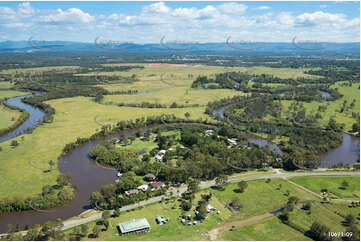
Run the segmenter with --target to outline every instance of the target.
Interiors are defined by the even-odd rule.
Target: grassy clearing
[[[290,221],[296,225],[297,227],[302,229],[305,231],[309,230],[313,222],[318,222],[326,226],[332,230],[330,231],[344,231],[345,227],[341,224],[344,219],[341,216],[337,215],[329,210],[319,203],[313,203],[311,210],[311,214],[300,208],[295,208],[290,214]]]
[[[233,190],[237,189],[237,184],[235,183],[229,184],[224,191],[213,190],[213,192],[220,201],[225,204],[230,202],[234,198],[239,198],[242,205],[239,214],[236,219],[246,218],[255,215],[263,214],[271,210],[279,208],[283,206],[287,203],[288,197],[285,193],[288,190],[290,194],[289,196],[296,196],[303,199],[314,199],[314,197],[308,193],[300,189],[295,187],[282,179],[272,179],[270,183],[266,183],[265,180],[257,180],[248,182],[248,188],[242,193],[237,193]],[[281,183],[281,188],[279,191],[278,189]]]
[[[19,111],[13,110],[10,109],[1,104],[0,105],[0,130],[11,126],[20,116],[21,115]],[[0,90],[0,100],[3,99],[18,96],[29,94],[29,93],[17,91],[7,90]],[[3,88],[7,88],[11,87],[11,83],[7,82],[0,82],[0,89]]]
[[[188,112],[191,114],[190,119],[194,119],[201,118],[206,119],[203,108],[165,109],[149,109],[111,106],[106,106],[92,102],[90,98],[80,97],[53,100],[48,102],[56,111],[54,118],[54,122],[50,124],[45,124],[36,128],[32,134],[25,134],[15,139],[21,144],[13,150],[10,146],[10,140],[0,144],[3,149],[0,153],[0,176],[3,180],[0,184],[0,197],[15,196],[26,196],[41,192],[42,186],[49,184],[55,184],[56,177],[60,173],[56,170],[46,173],[32,167],[28,164],[29,160],[45,162],[51,160],[56,161],[66,143],[72,142],[78,137],[88,137],[100,129],[100,125],[95,122],[95,118],[104,124],[114,124],[119,120],[127,120],[150,116],[154,116],[164,114],[173,114],[184,119],[184,113]]]
[[[277,173],[273,171],[259,172],[254,171],[256,172],[254,172],[250,171],[250,172],[235,174],[232,175],[227,178],[230,179],[235,179],[239,178],[252,177],[268,175],[274,174]]]
[[[0,82],[0,89],[10,88],[14,85],[12,83],[8,82]]]
[[[326,207],[331,210],[336,212],[337,213],[342,215],[343,216],[348,216],[346,215],[350,214],[354,215],[357,219],[357,217],[360,217],[360,207],[352,207],[350,206],[351,202],[347,203],[343,202],[345,201],[340,202],[336,201],[332,201],[331,203],[328,203],[324,205]]]
[[[266,74],[273,75],[277,77],[285,79],[288,78],[294,78],[303,77],[307,78],[316,79],[320,78],[320,76],[304,74],[304,71],[307,71],[312,69],[316,70],[318,68],[276,68],[260,66],[256,66],[254,67],[242,67],[241,70],[250,74]]]
[[[130,104],[146,102],[166,105],[170,105],[174,102],[180,105],[192,105],[194,104],[205,105],[209,102],[218,100],[222,98],[231,97],[238,95],[244,95],[244,93],[235,90],[225,89],[199,90],[192,89],[189,87],[173,87],[168,89],[164,89],[154,93],[152,92],[142,95],[105,95],[103,103],[130,103]]]
[[[214,77],[218,73],[238,71],[245,72],[252,74],[268,74],[280,77],[281,78],[295,78],[299,77],[318,78],[317,76],[309,75],[302,73],[311,68],[301,68],[297,69],[291,68],[273,68],[260,66],[258,67],[225,67],[217,66],[195,65],[168,65],[146,64],[138,64],[144,66],[144,69],[133,69],[122,72],[117,72],[87,73],[82,75],[95,75],[99,74],[104,75],[125,77],[129,77],[135,74],[139,80],[139,81],[130,84],[122,83],[124,84],[102,85],[101,86],[110,91],[122,91],[131,89],[141,91],[151,90],[163,87],[164,82],[161,81],[161,74],[163,77],[164,81],[173,85],[184,86],[190,86],[193,81],[197,76],[202,75],[210,77]]]
[[[0,71],[1,74],[15,74],[21,72],[28,73],[35,72],[54,71],[59,71],[70,70],[79,68],[79,66],[49,66],[45,67],[41,67],[27,68],[11,69],[5,70]]]
[[[330,87],[337,88],[340,93],[344,95],[343,97],[335,101],[326,102],[322,103],[313,101],[308,103],[306,102],[302,102],[308,113],[314,112],[316,113],[320,105],[324,106],[325,105],[327,106],[327,110],[321,113],[322,117],[319,123],[323,126],[326,126],[330,118],[330,117],[334,117],[338,123],[344,123],[346,132],[352,128],[352,124],[356,122],[356,118],[352,118],[352,112],[359,113],[360,107],[360,95],[359,84],[355,83],[350,87],[341,86],[342,82],[338,82]],[[345,100],[347,101],[347,107],[351,104],[353,100],[356,100],[355,106],[342,113],[339,112],[342,105]],[[285,110],[287,110],[292,101],[285,100],[281,101]]]
[[[252,215],[263,214],[270,210],[285,204],[284,200],[288,198],[282,194],[286,190],[290,191],[290,196],[296,196],[302,201],[315,199],[315,197],[306,192],[301,191],[291,184],[285,184],[283,180],[279,179],[274,179],[268,184],[263,181],[256,181],[248,182],[249,186],[243,194],[237,196],[240,200],[243,207],[241,208],[240,215],[231,217],[231,221],[235,221]],[[258,222],[233,229],[221,231],[217,239],[222,240],[310,240],[308,237],[286,225],[280,222],[277,217],[272,217]],[[312,211],[310,214],[298,206],[290,213],[290,221],[299,228],[308,231],[312,223],[316,221],[327,226],[333,231],[344,231],[342,224],[343,218],[333,212],[343,210],[343,213],[351,213],[358,217],[358,208],[349,208],[347,204],[343,203],[337,204],[330,204],[322,205],[317,199],[312,205]],[[221,195],[226,201],[235,196],[229,188],[236,188],[235,184],[231,184],[234,186],[229,186],[223,194],[221,192],[218,197],[222,200]],[[317,176],[315,181],[313,177],[307,177],[310,181],[317,182]],[[282,184],[281,191],[276,190],[278,184]]]
[[[321,192],[321,189],[327,189],[329,194],[330,193],[334,195],[339,198],[348,199],[359,199],[360,193],[360,176],[320,176],[310,177],[304,176],[306,177],[301,177],[291,178],[292,181],[318,194]],[[344,189],[341,189],[343,180],[350,185]]]
[[[157,147],[158,147],[157,143],[153,141],[143,141],[138,138],[139,139],[134,140],[131,144],[126,146],[122,145],[117,145],[117,147],[122,148],[124,148],[136,151],[138,153],[142,151],[148,152]]]
[[[26,95],[29,94],[29,93],[17,91],[8,90],[4,91],[6,90],[0,90],[0,99],[4,99],[13,97],[18,96]]]
[[[0,130],[6,128],[10,127],[20,116],[21,115],[19,111],[10,109],[1,104],[0,105]]]
[[[136,209],[132,211],[122,213],[119,218],[113,218],[109,219],[110,225],[109,231],[102,232],[97,240],[103,241],[126,240],[130,241],[135,240],[185,240],[183,239],[192,240],[207,240],[206,232],[214,227],[222,221],[228,218],[231,214],[216,198],[212,198],[210,202],[211,205],[221,211],[221,215],[214,212],[210,213],[207,219],[203,223],[199,223],[195,226],[189,226],[183,225],[178,218],[183,212],[178,208],[179,202],[173,202],[171,201],[167,204],[156,203],[148,206],[142,209]],[[119,236],[116,226],[118,223],[128,221],[134,218],[146,218],[151,226],[151,231],[143,235],[132,234],[124,236]],[[160,215],[170,219],[170,223],[163,225],[156,224],[155,217],[159,215]],[[90,231],[95,224],[95,222],[89,223]],[[190,214],[193,218],[194,213],[191,211],[185,214]],[[66,232],[71,233],[72,229]],[[173,205],[177,208],[172,209]],[[89,238],[85,239],[89,241]]]
[[[272,217],[256,223],[248,225],[238,228],[236,228],[231,231],[225,231],[219,235],[218,240],[234,241],[287,241],[305,241],[312,240],[301,233],[295,230],[284,224],[276,217]]]

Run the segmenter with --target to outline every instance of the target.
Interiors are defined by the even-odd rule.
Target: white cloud
[[[336,14],[326,13],[322,11],[316,11],[318,12],[309,13],[305,13],[298,16],[297,15],[296,22],[296,26],[306,27],[310,27],[320,25],[326,25],[324,24],[332,25],[336,25],[338,24],[347,22],[346,20],[346,16],[343,14]]]
[[[6,7],[0,7],[0,19],[3,20],[10,20],[15,19],[16,15],[16,12],[10,8]]]
[[[329,6],[327,5],[320,5],[320,8],[327,8]]]
[[[166,6],[164,2],[157,2],[159,3],[154,3],[150,5],[143,8],[144,13],[145,12],[154,13],[163,13],[161,14],[168,13],[170,10],[170,8]]]
[[[72,35],[90,41],[96,37],[108,35],[112,39],[119,39],[126,41],[125,37],[134,41],[157,42],[164,35],[169,39],[190,40],[202,42],[223,41],[228,35],[235,39],[244,39],[245,33],[248,40],[263,41],[284,41],[291,40],[293,36],[302,33],[306,36],[325,36],[335,40],[346,40],[358,41],[360,22],[358,18],[351,19],[340,10],[340,13],[330,13],[326,11],[311,11],[298,14],[287,12],[274,13],[270,11],[262,12],[247,12],[248,6],[244,4],[228,2],[220,5],[209,4],[203,7],[177,7],[173,8],[162,2],[147,4],[136,13],[130,14],[115,10],[108,14],[92,15],[79,8],[59,9],[40,9],[32,7],[29,3],[20,3],[16,8],[0,7],[0,27],[9,34],[12,28],[15,34],[19,33],[18,28],[22,28],[30,33],[37,32],[46,35],[53,33],[60,39],[70,36],[69,30],[73,31]],[[251,9],[264,10],[270,10],[269,6],[261,6]]]
[[[272,8],[268,6],[261,6],[254,9],[261,10],[268,10]]]
[[[44,16],[43,15],[40,19],[45,22],[50,23],[89,23],[91,22],[96,18],[87,13],[85,13],[81,10],[77,8],[70,8],[64,11],[61,9],[57,9],[56,13],[51,14]]]
[[[243,14],[246,10],[248,8],[247,5],[236,3],[226,3],[221,5],[217,8],[222,12],[228,14]]]
[[[29,2],[25,2],[18,5],[18,12],[21,16],[25,17],[29,17],[35,14],[35,10],[31,7]]]
[[[286,25],[290,26],[294,25],[295,21],[295,20],[294,16],[290,13],[288,12],[281,12],[277,17],[278,22],[282,25]]]

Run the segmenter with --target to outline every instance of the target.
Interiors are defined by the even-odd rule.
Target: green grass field
[[[7,89],[12,87],[12,83],[8,82],[0,82],[0,89]]]
[[[251,74],[266,74],[275,76],[281,78],[285,79],[288,78],[295,78],[302,77],[316,79],[320,78],[320,76],[304,74],[304,71],[307,71],[311,69],[315,70],[318,68],[276,68],[261,66],[257,66],[253,67],[243,67],[239,70]]]
[[[126,146],[122,145],[117,145],[117,147],[122,148],[124,148],[136,151],[137,152],[145,151],[148,152],[157,147],[158,147],[157,143],[153,141],[143,141],[138,138],[135,140],[130,144]]]
[[[327,110],[325,112],[321,112],[322,118],[320,121],[321,126],[326,126],[330,118],[330,117],[334,117],[337,122],[345,124],[345,130],[347,131],[351,129],[353,123],[357,121],[355,118],[352,118],[352,112],[359,113],[360,107],[360,95],[359,84],[355,83],[351,87],[341,86],[342,81],[330,86],[333,88],[337,88],[340,93],[344,95],[343,97],[335,101],[331,101],[322,103],[313,101],[308,103],[306,102],[302,102],[308,113],[312,112],[316,113],[320,105],[324,106],[325,105],[327,106]],[[356,100],[355,106],[342,113],[339,112],[342,105],[345,100],[347,101],[347,106],[349,106],[353,100]],[[282,102],[285,111],[288,107],[292,102],[292,101],[284,100],[280,102]]]
[[[242,206],[238,215],[236,219],[246,218],[250,216],[263,214],[275,209],[282,207],[287,203],[288,198],[285,194],[288,189],[290,196],[296,196],[303,199],[314,199],[314,197],[308,193],[296,187],[281,179],[272,179],[270,183],[266,183],[265,180],[257,180],[248,182],[248,188],[242,193],[237,193],[233,190],[237,189],[237,184],[235,183],[229,184],[224,191],[213,190],[213,192],[220,201],[225,204],[230,202],[234,198],[239,198],[241,202]],[[280,183],[282,189],[278,190]]]
[[[209,102],[218,100],[222,98],[231,97],[238,95],[244,95],[244,93],[235,90],[227,89],[198,90],[192,89],[189,87],[173,87],[168,89],[164,89],[156,92],[151,92],[147,94],[141,95],[105,95],[103,103],[121,103],[136,104],[144,102],[153,103],[157,104],[170,105],[175,102],[179,105],[183,105],[188,106],[192,105],[197,104],[204,106]]]
[[[291,180],[296,183],[307,188],[308,189],[320,195],[321,189],[327,189],[329,194],[330,193],[334,195],[339,198],[348,199],[359,199],[360,193],[360,176],[321,176],[317,177],[300,177],[292,178]],[[341,189],[343,180],[350,185],[344,189]]]
[[[0,130],[11,126],[16,120],[16,119],[20,117],[20,112],[13,110],[10,109],[1,104],[0,105]],[[29,94],[29,93],[17,91],[7,90],[0,90],[0,100],[3,99],[18,96]],[[8,82],[0,82],[0,88],[8,88],[12,85]]]
[[[25,95],[29,94],[29,93],[17,91],[9,90],[0,90],[0,99],[4,99],[12,97]]]
[[[342,221],[345,219],[342,217],[337,215],[330,211],[319,203],[315,203],[314,205],[313,203],[311,210],[311,214],[309,214],[305,211],[301,209],[299,208],[301,207],[296,208],[291,212],[290,213],[290,220],[299,228],[301,228],[306,231],[309,229],[313,222],[317,221],[318,222],[325,225],[330,228],[332,228],[332,231],[343,231],[344,227],[342,225]]]
[[[312,240],[301,233],[288,226],[284,224],[276,217],[271,217],[258,222],[241,227],[233,229],[232,231],[228,230],[221,233],[217,239],[221,240],[230,241],[292,241],[305,241]]]
[[[1,74],[15,74],[19,72],[28,73],[40,73],[46,71],[62,71],[74,69],[80,68],[77,66],[46,66],[44,67],[25,68],[13,69],[4,70],[0,71]]]
[[[360,217],[360,207],[351,207],[351,202],[348,203],[344,202],[333,201],[330,203],[328,203],[324,205],[326,207],[344,216],[348,216],[346,215],[350,214],[354,215],[357,219],[357,217]]]
[[[125,77],[129,77],[135,74],[139,80],[139,81],[129,84],[125,83],[117,84],[110,84],[100,85],[110,91],[122,91],[131,89],[140,91],[151,90],[164,87],[164,82],[161,81],[161,74],[165,81],[173,85],[184,86],[190,86],[194,79],[198,76],[204,75],[205,76],[213,77],[218,73],[238,71],[245,72],[252,74],[268,74],[283,78],[295,78],[299,77],[316,78],[320,78],[317,76],[304,74],[303,72],[311,68],[273,68],[261,66],[255,67],[226,67],[218,66],[196,65],[184,65],[162,64],[136,64],[139,65],[144,66],[144,69],[133,69],[122,72],[117,72],[87,73],[81,75],[97,75],[99,74],[104,75]]]
[[[20,116],[21,115],[19,111],[15,110],[8,109],[8,108],[1,104],[0,105],[0,130],[6,128],[10,127]]]

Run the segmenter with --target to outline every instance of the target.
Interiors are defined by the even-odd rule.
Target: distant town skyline
[[[34,2],[0,2],[0,41],[11,40],[26,40],[31,37],[37,40],[61,40],[81,42],[92,42],[99,36],[104,40],[137,43],[159,43],[160,39],[164,37],[165,41],[192,42],[202,43],[209,42],[223,42],[231,36],[232,41],[286,42],[290,42],[296,35],[298,39],[325,42],[359,42],[359,33],[360,24],[359,17],[360,5],[359,1],[311,2],[246,2],[241,1],[223,2],[169,2],[165,1],[145,2]]]

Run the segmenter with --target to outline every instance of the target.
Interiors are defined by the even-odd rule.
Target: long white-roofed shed
[[[119,231],[121,235],[125,235],[131,233],[145,233],[150,231],[151,227],[146,218],[142,218],[140,219],[133,219],[133,220],[121,223],[118,224]]]

